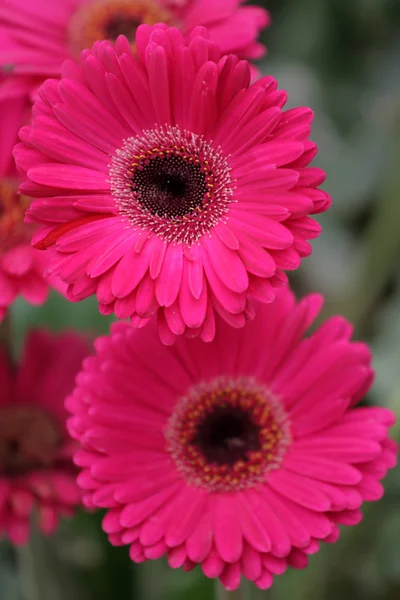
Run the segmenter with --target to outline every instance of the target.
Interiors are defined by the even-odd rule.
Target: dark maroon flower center
[[[260,426],[254,422],[249,412],[239,407],[227,406],[225,407],[216,407],[213,412],[207,414],[203,421],[199,424],[197,434],[191,443],[201,451],[208,463],[232,465],[240,460],[247,461],[249,452],[261,450],[261,444],[259,436]]]
[[[203,200],[208,190],[204,173],[199,165],[188,162],[178,156],[172,156],[163,158],[155,156],[142,165],[140,169],[136,169],[133,176],[132,185],[136,197],[140,204],[153,215],[172,219],[181,218],[192,213],[198,208],[202,206]]]
[[[50,465],[54,461],[56,453],[61,442],[60,432],[51,417],[43,411],[35,407],[21,404],[22,405],[7,405],[0,408],[0,474],[7,476],[17,476],[33,470],[40,469]]]
[[[115,42],[119,35],[124,35],[131,41],[135,41],[136,32],[137,28],[141,25],[142,21],[138,18],[134,16],[128,16],[122,13],[118,13],[110,16],[109,21],[105,25],[105,38]]]

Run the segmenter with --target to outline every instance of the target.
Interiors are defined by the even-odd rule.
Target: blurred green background
[[[314,244],[314,252],[291,280],[298,293],[316,290],[326,295],[325,315],[341,312],[356,324],[356,336],[367,340],[373,347],[377,379],[368,401],[388,406],[400,413],[400,157],[400,2],[395,0],[269,0],[265,5],[272,15],[272,25],[262,36],[270,51],[261,65],[262,73],[274,75],[289,94],[289,106],[308,105],[316,111],[312,137],[321,147],[316,163],[328,172],[325,188],[333,197],[333,207],[320,220],[324,229],[323,235]],[[111,548],[100,528],[101,514],[82,514],[65,524],[53,539],[34,539],[32,548],[16,552],[4,542],[0,546],[0,600],[7,600],[173,600],[205,600],[212,597],[214,584],[202,576],[200,569],[187,573],[172,570],[161,561],[135,566],[130,562],[126,548]],[[383,500],[364,509],[365,519],[357,528],[343,529],[341,539],[333,546],[324,545],[305,571],[290,571],[276,579],[272,589],[264,593],[246,586],[246,595],[253,600],[268,598],[275,600],[333,600],[339,598],[355,600],[394,600],[400,597],[400,472],[393,471],[385,481],[386,494]],[[70,327],[83,329],[97,335],[108,330],[110,319],[99,316],[94,299],[72,305],[53,295],[48,304],[38,310],[19,301],[12,312],[19,345],[28,327],[42,325],[55,329]],[[32,568],[39,576],[33,585]],[[392,434],[400,439],[400,426]]]

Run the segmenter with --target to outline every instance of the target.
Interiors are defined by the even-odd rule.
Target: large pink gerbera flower
[[[73,508],[80,503],[80,494],[75,481],[76,471],[71,458],[76,443],[69,437],[65,427],[66,415],[64,404],[65,397],[72,391],[75,376],[80,367],[82,360],[89,352],[89,344],[76,334],[68,333],[52,336],[42,331],[30,332],[25,346],[24,355],[19,365],[15,367],[9,363],[4,351],[0,352],[0,534],[5,533],[14,544],[24,544],[29,536],[32,509],[37,509],[39,529],[47,535],[54,530],[60,516],[70,514]]]
[[[84,491],[84,502],[87,506],[109,508],[102,524],[113,544],[130,544],[130,557],[137,562],[168,555],[170,566],[189,569],[199,562],[208,577],[219,577],[227,589],[237,588],[242,574],[262,589],[271,586],[273,575],[282,573],[288,564],[301,569],[307,565],[307,555],[318,551],[319,541],[334,542],[339,536],[338,524],[353,525],[360,521],[362,501],[379,499],[384,491],[379,481],[395,463],[396,444],[387,439],[387,431],[394,421],[394,414],[385,408],[354,407],[368,389],[373,378],[368,347],[349,341],[352,328],[343,318],[333,317],[307,339],[303,334],[320,310],[321,298],[313,295],[296,304],[290,290],[279,290],[275,303],[259,306],[255,320],[239,331],[219,321],[215,340],[208,345],[181,337],[172,348],[159,344],[151,326],[138,331],[125,323],[114,324],[111,337],[102,337],[96,342],[97,356],[87,359],[67,406],[74,416],[69,421],[70,432],[83,446],[74,457],[82,469],[78,482]]]
[[[234,327],[241,327],[252,314],[251,297],[271,302],[275,287],[286,282],[283,269],[295,269],[312,248],[306,240],[318,235],[321,227],[306,214],[325,211],[331,199],[316,187],[325,179],[322,170],[306,167],[316,153],[316,145],[308,140],[312,111],[306,108],[281,111],[287,96],[270,76],[249,87],[249,65],[231,55],[220,59],[218,47],[201,31],[195,31],[186,45],[177,29],[141,26],[137,34],[137,59],[133,54],[125,37],[118,38],[115,48],[108,42],[95,43],[92,51],[83,52],[80,64],[65,63],[62,81],[48,80],[40,90],[32,125],[20,131],[23,142],[15,150],[16,161],[29,177],[20,190],[39,199],[30,206],[29,219],[43,225],[35,239],[36,247],[56,249],[52,270],[69,284],[69,298],[76,301],[96,293],[103,313],[115,312],[119,318],[130,317],[139,327],[158,312],[160,335],[167,344],[182,332],[207,340],[214,338],[214,310]]]
[[[236,53],[240,58],[257,59],[264,55],[265,47],[257,41],[260,30],[269,25],[269,13],[259,6],[243,5],[245,0],[59,0],[51,4],[48,0],[2,0],[0,8],[0,23],[7,27],[12,41],[0,54],[0,64],[12,65],[16,74],[59,77],[63,60],[70,58],[77,58],[82,50],[92,46],[94,42],[101,40],[115,41],[119,34],[126,35],[134,48],[135,33],[140,24],[152,25],[162,22],[179,28],[185,36],[196,26],[207,26],[211,37],[225,53]]]

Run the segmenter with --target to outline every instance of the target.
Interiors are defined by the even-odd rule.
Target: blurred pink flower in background
[[[207,577],[218,577],[229,591],[238,587],[242,575],[263,589],[272,585],[273,575],[283,573],[288,565],[304,569],[308,555],[318,551],[320,541],[335,542],[339,535],[338,525],[356,525],[362,518],[360,507],[364,501],[378,500],[384,492],[379,481],[396,462],[396,444],[387,438],[389,428],[394,422],[394,413],[381,407],[356,407],[374,380],[367,345],[350,341],[352,327],[343,317],[332,317],[308,338],[304,335],[321,308],[321,296],[310,295],[297,304],[292,293],[283,287],[273,303],[257,307],[255,320],[239,331],[220,320],[214,341],[207,345],[181,336],[173,347],[162,346],[156,338],[153,324],[139,331],[124,323],[113,324],[111,336],[98,338],[96,345],[97,356],[88,358],[66,405],[73,415],[68,423],[71,435],[83,444],[74,461],[83,469],[77,480],[83,490],[85,506],[109,508],[102,525],[113,545],[130,544],[130,556],[135,563],[168,555],[169,566],[189,570],[199,563]]]
[[[269,303],[274,297],[274,289],[287,283],[283,270],[296,269],[311,250],[308,240],[320,235],[320,226],[307,215],[327,210],[331,198],[318,187],[325,179],[323,170],[307,167],[317,153],[316,144],[308,140],[313,113],[308,107],[282,111],[287,95],[272,77],[264,77],[250,87],[250,67],[233,55],[221,57],[217,45],[208,39],[203,29],[195,30],[186,44],[177,30],[163,26],[138,28],[135,56],[126,38],[120,36],[114,46],[104,41],[83,53],[79,64],[65,63],[62,81],[48,80],[40,89],[31,126],[21,129],[22,142],[14,149],[18,167],[28,175],[20,190],[36,199],[28,209],[28,220],[42,225],[34,239],[36,247],[54,249],[50,270],[69,284],[68,299],[78,301],[96,293],[102,314],[115,313],[119,319],[130,317],[139,328],[157,313],[160,337],[167,345],[182,333],[208,341],[215,336],[215,311],[233,327],[242,327],[253,314],[252,297]]]
[[[73,333],[65,333],[54,335],[38,330],[29,333],[20,362],[15,366],[10,363],[3,350],[0,351],[0,534],[5,533],[11,542],[18,545],[28,541],[31,524],[32,511],[37,509],[38,527],[43,534],[51,534],[56,527],[60,516],[71,515],[73,510],[81,501],[76,481],[76,469],[70,459],[76,444],[70,437],[65,427],[66,413],[64,406],[65,397],[73,388],[75,376],[83,359],[91,351],[88,342],[80,335]]]
[[[16,175],[15,170],[14,160],[12,156],[12,150],[18,139],[18,132],[21,127],[29,121],[33,92],[43,80],[29,76],[15,76],[13,73],[13,66],[5,61],[0,63],[0,177],[7,175]],[[11,37],[7,28],[0,26],[0,57],[5,51],[18,53],[18,49]]]
[[[29,115],[31,107],[29,96],[31,89],[30,84],[22,79],[13,78],[0,80],[0,177],[4,177],[4,175],[11,175],[15,177],[16,173],[12,150],[18,139],[18,132],[20,128],[28,122]]]
[[[66,286],[54,276],[49,276],[47,268],[49,256],[31,247],[31,239],[34,228],[24,222],[25,211],[29,204],[29,199],[22,195],[18,195],[18,180],[14,177],[0,177],[0,322],[4,317],[9,307],[20,294],[28,302],[35,305],[43,304],[47,298],[50,284],[62,293],[66,291]]]
[[[39,84],[43,81],[29,76],[13,76],[9,68],[0,73],[0,322],[4,317],[8,308],[19,294],[32,304],[42,304],[47,298],[49,286],[55,287],[60,293],[65,293],[67,287],[57,278],[47,273],[48,256],[31,247],[31,240],[35,227],[24,223],[24,217],[30,201],[28,197],[18,195],[19,177],[11,151],[18,140],[18,130],[29,122],[33,99]],[[0,54],[11,41],[8,31],[0,27]]]
[[[262,57],[266,48],[257,41],[260,31],[269,25],[269,13],[259,6],[247,5],[241,0],[62,0],[53,3],[46,0],[2,0],[0,8],[0,24],[7,26],[11,41],[0,54],[0,64],[8,64],[13,66],[16,74],[44,77],[59,76],[63,61],[68,58],[77,58],[82,50],[92,46],[95,41],[107,39],[113,41],[121,34],[126,35],[134,47],[136,28],[141,24],[153,25],[160,22],[177,27],[186,35],[196,26],[207,26],[211,36],[224,53],[233,53],[250,60]]]

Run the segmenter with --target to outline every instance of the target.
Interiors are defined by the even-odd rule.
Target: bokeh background
[[[270,52],[260,64],[263,74],[272,74],[289,93],[290,106],[309,105],[316,111],[312,137],[321,147],[316,163],[328,173],[325,188],[333,197],[333,207],[320,218],[324,231],[320,239],[314,242],[314,251],[291,280],[299,295],[312,291],[321,291],[326,297],[325,315],[341,313],[355,322],[356,336],[372,344],[377,375],[375,385],[367,401],[391,407],[400,416],[400,22],[400,0],[265,0],[264,5],[271,13],[272,25],[263,36]],[[202,600],[212,599],[214,584],[205,578],[199,568],[190,573],[174,571],[161,561],[136,566],[129,561],[127,549],[110,547],[100,527],[102,514],[81,513],[71,522],[65,522],[54,538],[34,539],[31,547],[16,551],[4,542],[0,543],[0,600],[11,600]],[[400,472],[395,470],[385,480],[386,495],[379,503],[366,505],[363,522],[357,527],[343,530],[339,543],[323,546],[305,571],[290,571],[276,579],[272,589],[264,593],[248,586],[245,591],[249,599],[306,600],[395,600],[400,598]],[[40,310],[17,301],[13,311],[14,330],[19,344],[28,328],[40,325],[53,329],[76,328],[98,335],[107,332],[111,320],[99,315],[93,298],[78,304],[71,304],[54,295]],[[400,422],[392,434],[400,440]]]

